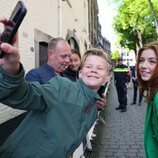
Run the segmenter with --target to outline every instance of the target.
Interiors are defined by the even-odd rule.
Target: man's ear
[[[51,60],[54,58],[54,54],[56,54],[52,51],[48,50],[48,59],[52,59]]]

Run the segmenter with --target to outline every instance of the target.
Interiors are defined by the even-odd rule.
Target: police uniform
[[[118,97],[119,105],[116,109],[117,110],[121,110],[121,112],[125,112],[127,109],[127,91],[126,82],[127,84],[130,80],[130,72],[127,66],[123,64],[122,63],[123,59],[121,58],[119,58],[118,61],[119,62],[118,65],[115,66],[113,70],[114,72],[114,76],[115,84],[117,92]]]

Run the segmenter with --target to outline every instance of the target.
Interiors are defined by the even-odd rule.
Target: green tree
[[[115,51],[111,54],[111,59],[113,60],[117,60],[120,56],[120,54],[117,50],[113,50]]]
[[[158,35],[158,21],[157,16],[155,10],[155,9],[152,2],[150,1],[152,0],[148,0],[150,8],[151,8],[151,11],[154,18],[156,28],[156,32]]]
[[[117,14],[114,19],[113,25],[114,27],[114,29],[118,36],[118,41],[121,46],[127,48],[135,50],[135,51],[144,44],[155,40],[157,39],[156,27],[155,23],[156,13],[154,17],[153,15],[153,11],[152,13],[151,8],[148,1],[140,0],[121,0],[123,1],[115,0],[118,2],[119,6]],[[155,0],[152,1],[152,6],[154,9],[154,13],[158,12],[158,6]]]

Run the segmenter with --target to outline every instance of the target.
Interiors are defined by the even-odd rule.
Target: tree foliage
[[[119,54],[118,50],[114,50],[114,51],[111,55],[111,59],[113,60],[117,60],[120,56],[120,52]]]
[[[118,36],[118,43],[123,47],[135,50],[136,51],[138,47],[140,47],[144,44],[149,42],[154,41],[157,39],[157,35],[155,23],[155,18],[151,10],[151,8],[148,1],[140,0],[113,0],[113,2],[116,1],[119,5],[118,11],[114,19],[113,23],[114,29]],[[158,13],[158,4],[155,2],[158,0],[153,0],[152,3],[155,13]]]

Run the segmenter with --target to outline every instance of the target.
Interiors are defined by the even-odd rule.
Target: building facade
[[[21,56],[21,60],[26,70],[27,71],[35,67],[42,65],[45,60],[47,46],[51,38],[56,37],[62,37],[70,43],[71,47],[77,49],[82,53],[87,49],[92,46],[91,41],[89,35],[89,25],[91,25],[91,22],[89,22],[89,14],[88,9],[90,5],[88,0],[73,1],[75,0],[47,0],[41,1],[35,0],[31,1],[27,0],[23,0],[24,4],[25,4],[27,9],[27,13],[19,29],[19,34],[18,32],[19,40],[19,48]],[[18,0],[1,0],[0,12],[0,16],[9,18],[10,15]],[[0,31],[2,31],[4,27],[0,27]],[[95,16],[95,10],[93,14]],[[95,18],[93,22],[94,24]]]
[[[79,50],[82,54],[86,50],[92,47],[97,47],[100,39],[102,39],[101,32],[101,27],[99,23],[98,13],[99,13],[98,7],[97,0],[82,0],[78,1],[70,0],[47,0],[41,1],[35,0],[31,1],[27,0],[23,0],[24,4],[25,4],[27,9],[27,13],[19,29],[19,48],[21,56],[21,60],[24,65],[26,72],[35,67],[37,67],[45,63],[47,58],[47,47],[49,42],[51,38],[56,37],[62,37],[68,41],[72,48]],[[1,0],[0,13],[1,17],[5,17],[9,18],[10,15],[18,0]],[[4,27],[0,27],[0,31],[2,31]],[[106,47],[104,41],[104,47]]]

